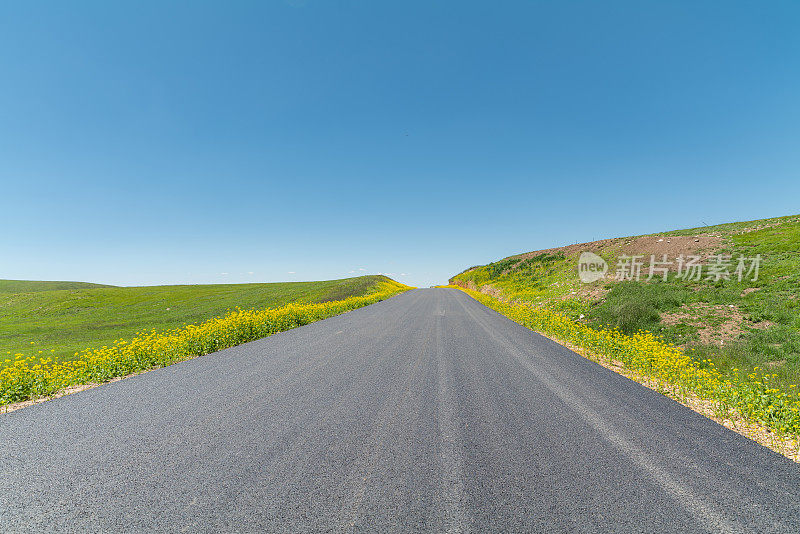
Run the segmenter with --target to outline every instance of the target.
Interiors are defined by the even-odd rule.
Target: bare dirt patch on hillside
[[[585,251],[592,252],[602,256],[611,252],[632,256],[636,255],[643,256],[643,260],[648,262],[653,255],[658,262],[665,254],[668,260],[672,260],[682,255],[686,257],[696,255],[702,256],[712,254],[725,246],[725,241],[720,235],[701,234],[696,236],[676,236],[656,235],[608,239],[530,252],[514,256],[511,258],[524,259],[532,258],[544,254],[563,254],[568,257],[573,257]],[[677,270],[677,262],[669,268]]]
[[[580,297],[591,303],[596,302],[603,301],[606,295],[611,289],[605,285],[601,286],[596,284],[584,284],[579,287],[576,293],[578,297]]]
[[[486,284],[480,288],[479,292],[486,294],[495,298],[502,301],[506,300],[503,295],[501,291],[490,284]]]
[[[765,329],[772,325],[767,321],[753,323],[747,320],[736,305],[714,305],[706,303],[683,304],[678,311],[661,313],[661,322],[666,325],[672,326],[680,324],[696,327],[700,343],[704,344],[723,345],[739,338],[745,332],[747,327]]]

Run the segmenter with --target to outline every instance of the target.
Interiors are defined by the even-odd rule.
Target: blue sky
[[[126,285],[328,279],[381,271],[413,285],[440,283],[464,268],[520,252],[609,237],[800,212],[800,2],[595,2],[346,2],[297,0],[269,2],[5,2],[0,17],[0,183],[3,194],[0,278],[84,280]]]

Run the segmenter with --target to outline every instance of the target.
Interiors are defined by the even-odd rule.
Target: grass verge
[[[58,362],[76,359],[84,348],[112,345],[115,340],[134,338],[139,332],[152,330],[163,331],[203,322],[237,308],[248,309],[276,308],[294,303],[310,304],[370,294],[378,282],[388,280],[385,276],[372,275],[335,280],[298,282],[230,284],[175,285],[135,287],[118,287],[72,282],[41,282],[0,280],[0,369],[7,365],[6,359],[14,359],[15,355],[49,357]]]
[[[58,362],[50,358],[17,356],[0,371],[0,407],[40,397],[52,396],[79,385],[103,382],[207,354],[287,330],[387,299],[410,288],[386,278],[377,283],[368,294],[319,303],[291,304],[277,308],[236,310],[201,323],[159,332],[141,333],[131,339],[114,341],[111,345],[82,351],[75,360]]]
[[[673,398],[703,414],[722,421],[729,420],[733,422],[733,429],[796,461],[800,460],[797,446],[800,435],[800,397],[796,391],[784,392],[769,383],[778,375],[752,373],[744,376],[727,377],[717,370],[712,361],[697,362],[680,348],[666,342],[660,337],[644,330],[628,335],[616,329],[596,328],[574,320],[567,316],[545,308],[505,302],[486,294],[458,286],[449,286],[465,292],[483,304],[522,325],[554,339],[588,358],[627,376]]]

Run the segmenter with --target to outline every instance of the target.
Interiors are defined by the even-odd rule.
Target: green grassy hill
[[[787,389],[800,382],[800,215],[598,241],[515,255],[487,265],[471,268],[453,277],[451,283],[480,290],[504,299],[550,308],[590,325],[615,327],[627,333],[646,330],[659,334],[669,342],[682,347],[698,361],[710,360],[725,374],[748,372],[758,366],[757,373],[778,374],[778,384]],[[663,281],[663,272],[655,271],[653,279],[648,281],[651,254],[659,262],[666,253],[669,259],[699,255],[706,266],[700,280],[680,278],[677,261],[668,266],[667,281]],[[584,251],[594,252],[608,262],[606,278],[586,285],[580,281],[577,268],[579,256]],[[643,255],[641,280],[616,280],[618,261],[625,255]],[[718,254],[731,255],[730,279],[707,278],[709,258]],[[735,273],[740,255],[746,258],[761,256],[759,278],[752,282],[753,273],[739,281]]]
[[[82,282],[58,281],[38,281],[16,280],[0,280],[0,293],[20,293],[59,290],[86,289],[95,288],[109,288],[115,286]]]
[[[243,309],[277,307],[292,303],[316,303],[369,294],[374,290],[378,282],[388,278],[381,276],[363,276],[329,281],[249,284],[189,285],[138,287],[117,287],[75,282],[43,282],[0,280],[0,356],[0,362],[17,354],[53,356],[58,360],[70,360],[78,350],[111,344],[116,339],[133,337],[137,332],[150,329],[163,330],[203,321],[238,307]]]

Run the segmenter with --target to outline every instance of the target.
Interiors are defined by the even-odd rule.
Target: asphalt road
[[[424,289],[288,332],[0,416],[0,531],[191,532],[488,532],[800,532],[800,466],[494,313],[458,290]]]

